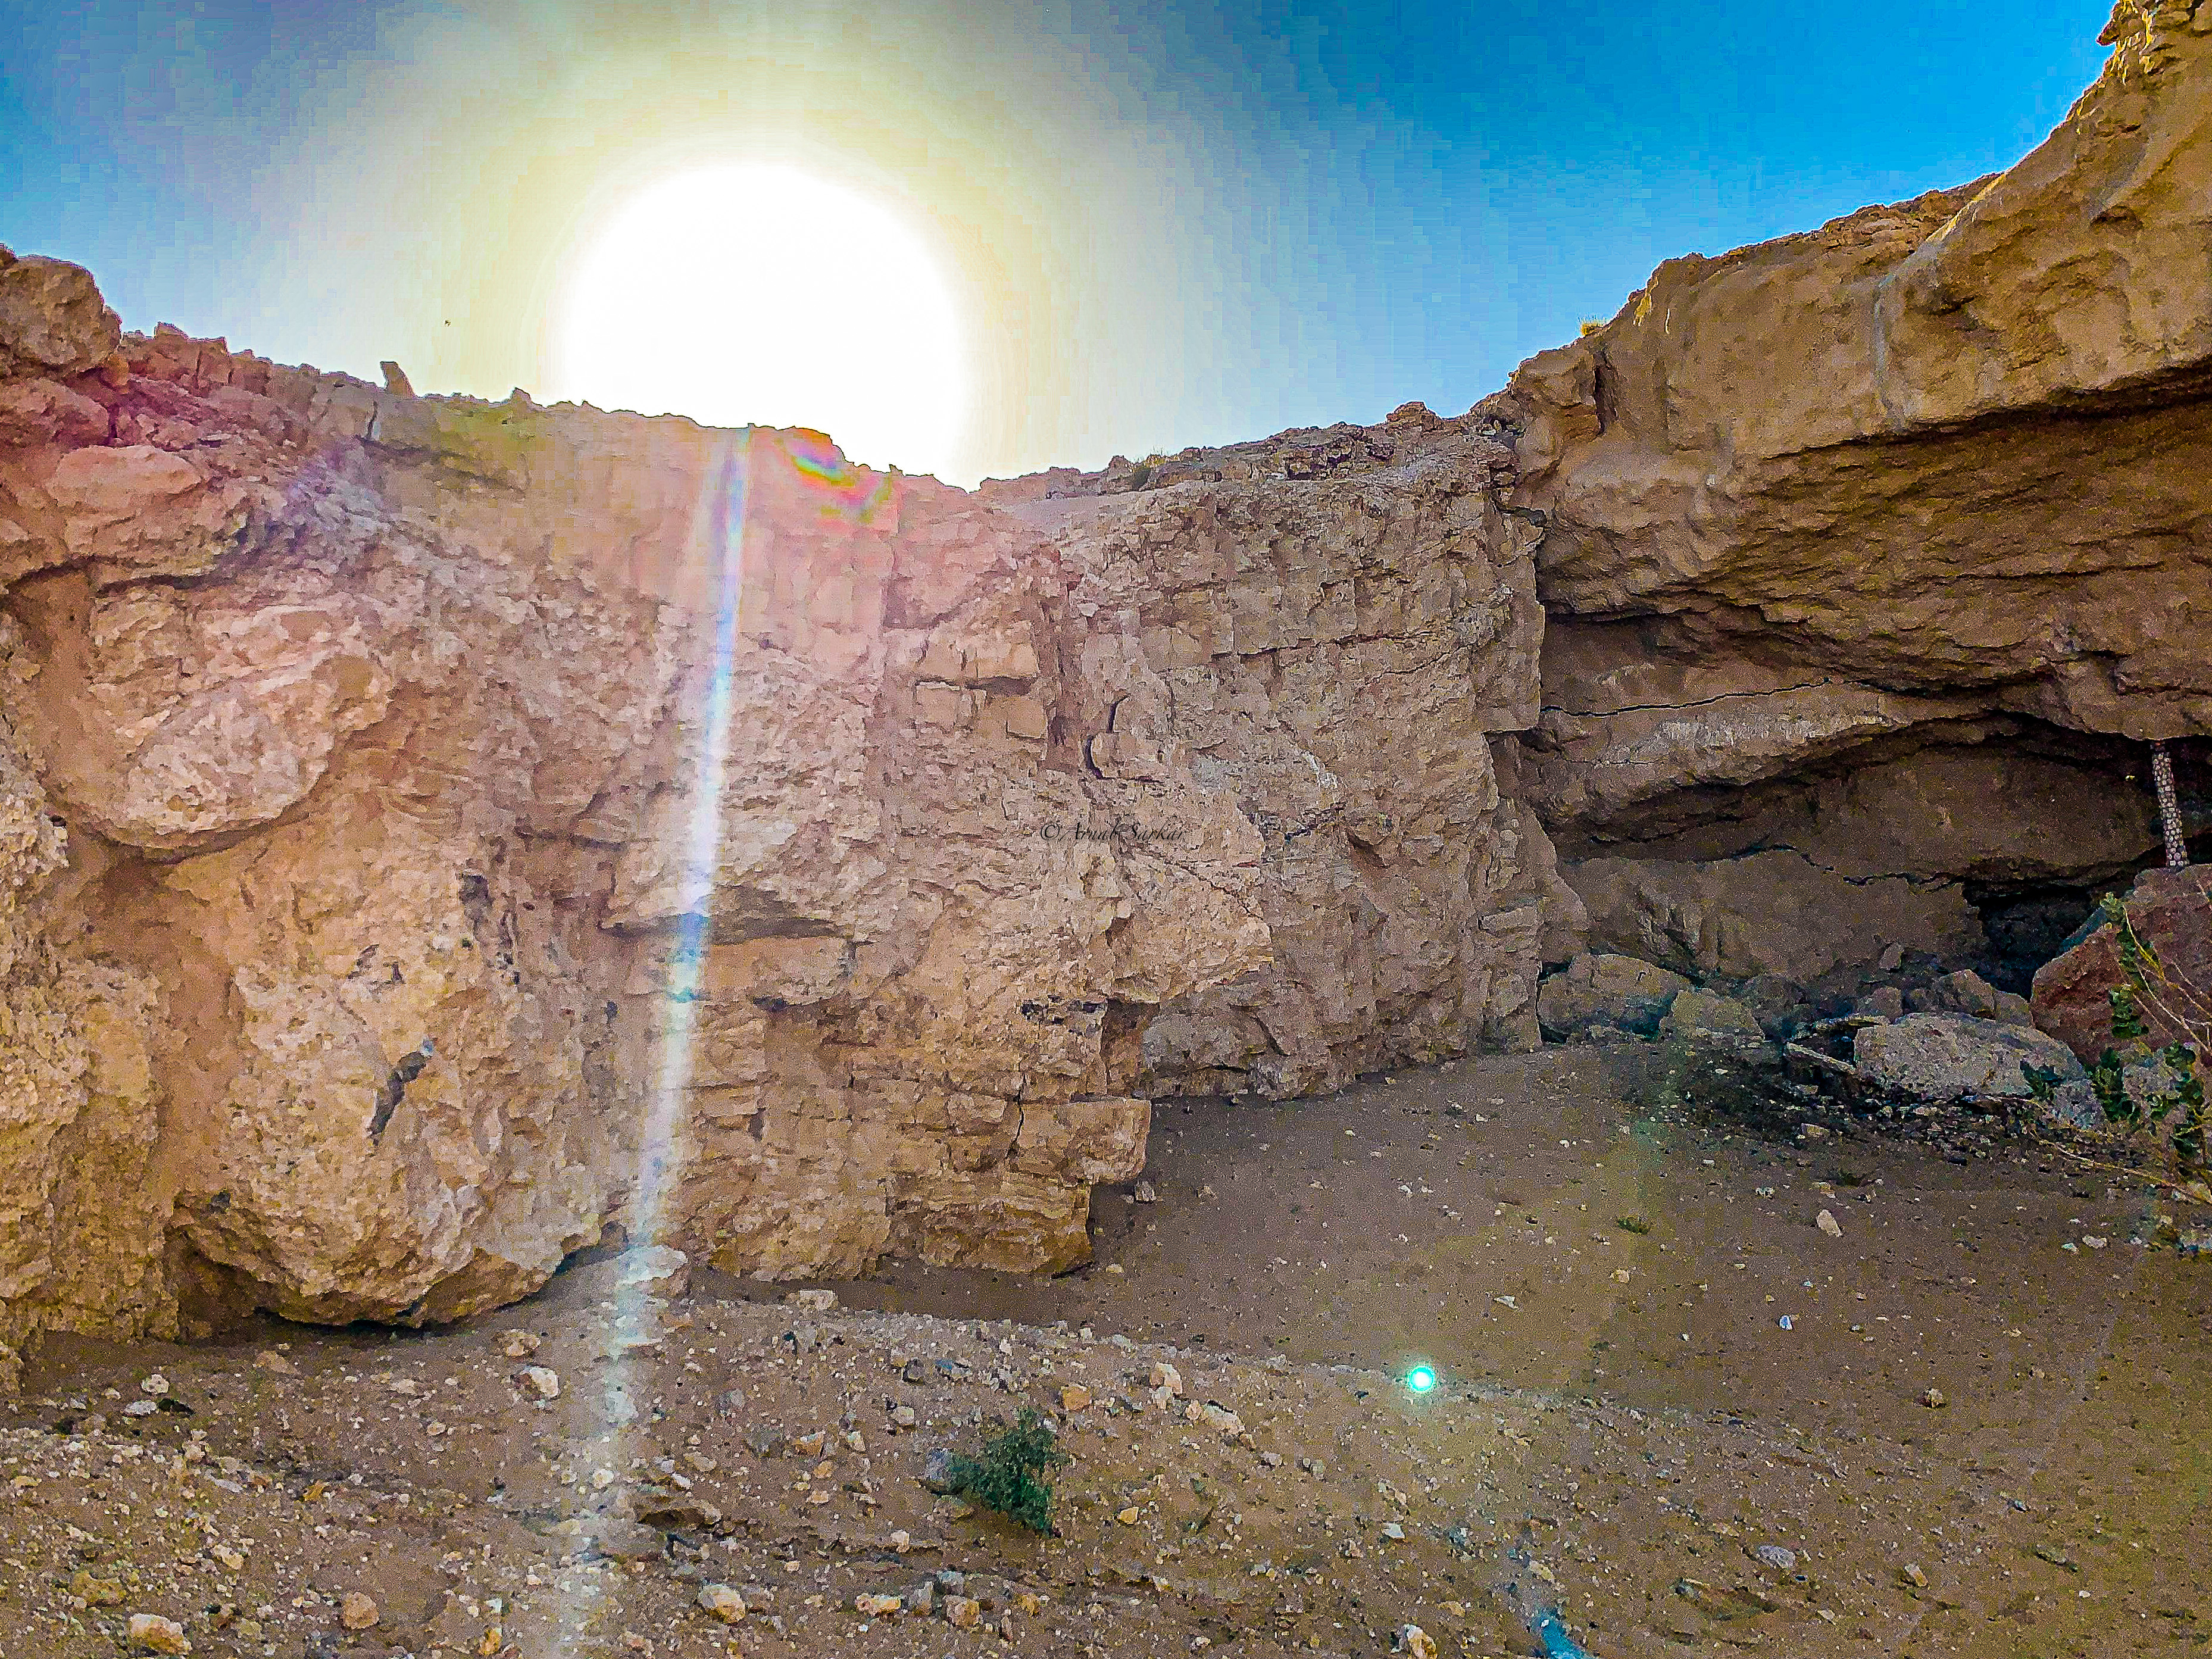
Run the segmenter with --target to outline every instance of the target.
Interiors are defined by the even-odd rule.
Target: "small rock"
[[[1226,1437],[1234,1438],[1244,1433],[1244,1427],[1237,1415],[1213,1401],[1193,1402],[1185,1407],[1185,1419],[1194,1423],[1203,1423],[1213,1428]]]
[[[2081,1241],[2083,1246],[2093,1250],[2100,1250],[2106,1248],[2109,1241],[2106,1237],[2084,1235]]]
[[[665,1534],[654,1528],[611,1516],[593,1525],[592,1541],[594,1551],[605,1559],[628,1561],[651,1561],[665,1557],[668,1544]]]
[[[1941,1408],[1948,1404],[1947,1397],[1940,1389],[1930,1386],[1919,1398],[1923,1406],[1932,1408]]]
[[[1086,1410],[1092,1402],[1091,1389],[1081,1384],[1071,1383],[1063,1386],[1060,1392],[1062,1408],[1065,1413],[1071,1416]]]
[[[130,1402],[123,1407],[123,1414],[129,1417],[137,1418],[150,1416],[159,1409],[157,1403],[153,1400],[142,1398]]]
[[[1842,1230],[1839,1224],[1829,1210],[1823,1208],[1817,1213],[1815,1224],[1820,1231],[1832,1238],[1841,1238]]]
[[[947,1495],[957,1490],[951,1472],[951,1453],[945,1448],[933,1448],[926,1455],[923,1471],[918,1479],[927,1490],[940,1495]]]
[[[124,1588],[119,1579],[101,1579],[83,1570],[80,1570],[72,1574],[69,1586],[71,1594],[94,1607],[118,1607],[124,1600]]]
[[[1400,1627],[1396,1632],[1394,1643],[1394,1650],[1405,1655],[1410,1659],[1437,1659],[1438,1650],[1436,1642],[1421,1627],[1409,1623]]]
[[[548,1367],[531,1366],[523,1369],[517,1376],[525,1392],[540,1400],[550,1401],[560,1395],[561,1385],[558,1374]]]
[[[957,1628],[975,1628],[981,1622],[982,1608],[979,1601],[965,1596],[954,1595],[945,1596],[942,1603],[945,1620]]]
[[[1149,1377],[1150,1386],[1156,1389],[1165,1389],[1170,1395],[1180,1396],[1183,1392],[1183,1382],[1176,1367],[1164,1362],[1156,1362],[1151,1368]]]
[[[799,1455],[811,1458],[819,1456],[826,1445],[827,1431],[816,1431],[793,1437],[790,1443],[792,1450]]]
[[[902,1404],[893,1407],[889,1414],[890,1423],[896,1428],[909,1430],[917,1426],[918,1419],[917,1414],[912,1407]]]
[[[362,1591],[348,1591],[342,1596],[340,1605],[340,1622],[347,1630],[360,1631],[374,1628],[380,1621],[380,1609],[374,1598]]]
[[[1785,1572],[1794,1571],[1796,1564],[1796,1555],[1791,1549],[1777,1545],[1762,1543],[1752,1551],[1753,1558],[1763,1564]]]
[[[135,1646],[146,1652],[166,1655],[188,1655],[193,1650],[182,1626],[175,1621],[162,1616],[146,1613],[135,1613],[130,1617],[127,1631],[128,1639]]]
[[[787,1304],[805,1311],[820,1314],[834,1310],[839,1304],[836,1291],[825,1289],[803,1289],[789,1293],[785,1299]]]
[[[886,1617],[898,1613],[904,1605],[902,1596],[894,1595],[866,1592],[855,1595],[853,1602],[854,1612],[867,1619]]]
[[[1916,1588],[1925,1588],[1929,1582],[1924,1571],[1917,1564],[1907,1563],[1899,1568],[1899,1577],[1904,1583]]]
[[[1136,1185],[1133,1195],[1135,1202],[1146,1204],[1158,1202],[1158,1194],[1150,1182],[1139,1182]]]
[[[505,1332],[500,1339],[501,1352],[508,1359],[525,1359],[536,1353],[541,1345],[541,1338],[534,1333],[519,1329]]]
[[[244,1570],[246,1557],[240,1552],[228,1546],[217,1545],[210,1551],[217,1562],[228,1571],[234,1573]]]
[[[747,1611],[746,1597],[727,1583],[714,1583],[702,1586],[696,1596],[697,1605],[714,1618],[726,1624],[733,1624],[744,1620]]]
[[[1899,1018],[1905,1012],[1902,990],[1893,986],[1883,986],[1860,998],[1854,1006],[1854,1013],[1893,1020]]]
[[[1140,1518],[1140,1510],[1134,1505],[1123,1508],[1116,1514],[1116,1519],[1119,1523],[1127,1526],[1134,1526]]]
[[[171,1391],[171,1384],[166,1376],[159,1373],[153,1373],[143,1379],[138,1386],[141,1392],[149,1396],[158,1398],[167,1395]]]
[[[296,1369],[291,1362],[282,1354],[274,1350],[267,1350],[258,1352],[252,1363],[255,1369],[279,1375],[293,1375]]]

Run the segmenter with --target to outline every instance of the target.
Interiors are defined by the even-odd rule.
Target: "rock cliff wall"
[[[1499,406],[1519,427],[1516,507],[1542,520],[1539,584],[1551,621],[1543,671],[1545,709],[1516,774],[1559,842],[1599,942],[1696,973],[1813,976],[1865,958],[1880,939],[2001,970],[2015,987],[2086,910],[2087,890],[2142,865],[2158,847],[2142,739],[2179,738],[2185,779],[2203,780],[2212,714],[2212,4],[2123,0],[2106,32],[2109,65],[2048,141],[2008,173],[1718,258],[1669,261],[1609,324],[1523,365]],[[2212,802],[2197,794],[2193,827],[2212,823]]]
[[[46,1328],[156,1328],[242,1303],[310,1320],[446,1320],[522,1295],[609,1230],[666,1239],[731,1268],[775,1275],[854,1273],[884,1252],[1028,1270],[1083,1260],[1089,1187],[1141,1167],[1152,1092],[1226,1081],[1279,1093],[1483,1039],[1533,1042],[1537,913],[1555,884],[1541,835],[1497,794],[1484,736],[1534,719],[1538,612],[1528,536],[1492,500],[1510,450],[1467,421],[1401,422],[1346,457],[1295,436],[1243,478],[1077,502],[1003,502],[852,468],[817,436],[415,396],[266,362],[167,331],[126,338],[76,268],[27,258],[0,267],[9,379],[0,383],[1,967],[9,992],[0,1341]]]
[[[0,252],[0,1359],[40,1329],[167,1330],[247,1304],[305,1319],[441,1321],[514,1298],[604,1236],[650,1237],[766,1275],[851,1273],[884,1253],[1032,1270],[1083,1260],[1089,1187],[1135,1174],[1155,1097],[1323,1089],[1370,1066],[1536,1041],[1535,977],[1590,943],[1706,979],[1842,980],[1903,948],[2021,987],[2109,884],[2156,850],[2142,742],[2171,738],[2201,831],[2212,699],[2212,0],[2122,0],[2108,69],[2047,143],[2008,173],[1723,257],[1669,262],[1611,323],[1524,366],[1506,392],[1453,420],[1408,404],[1388,421],[960,491],[853,468],[820,436],[411,395],[159,331],[126,337],[82,270]]]

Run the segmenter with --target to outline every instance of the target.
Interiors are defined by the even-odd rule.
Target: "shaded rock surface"
[[[2142,739],[2174,738],[2191,833],[2203,836],[2212,715],[2212,567],[2197,555],[2212,526],[2212,31],[2180,0],[2121,0],[2105,33],[2110,63],[2049,139],[2009,172],[1722,256],[1671,260],[1601,329],[1523,364],[1498,407],[1519,424],[1517,507],[1543,520],[1539,582],[1548,612],[1542,721],[1525,741],[1521,772],[1591,914],[1594,942],[1705,972],[1804,974],[1863,951],[1865,912],[1882,908],[1895,939],[2020,988],[2111,882],[2124,882],[2158,847]],[[1790,926],[1760,934],[1752,919],[1784,914]]]

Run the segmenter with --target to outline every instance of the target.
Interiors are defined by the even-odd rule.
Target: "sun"
[[[597,225],[568,271],[558,298],[553,338],[557,396],[646,414],[680,413],[712,426],[800,426],[826,431],[854,461],[941,474],[958,462],[968,400],[963,334],[951,288],[926,240],[893,212],[859,194],[781,166],[742,163],[697,167],[662,178],[623,201]]]

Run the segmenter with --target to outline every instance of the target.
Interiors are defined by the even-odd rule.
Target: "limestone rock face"
[[[1336,428],[1159,462],[1134,492],[1117,475],[1060,481],[1063,495],[1014,509],[1046,530],[1073,576],[1072,603],[1091,619],[1075,710],[1092,768],[1108,777],[1147,781],[1182,769],[1232,800],[1259,832],[1259,903],[1273,945],[1268,966],[1168,1001],[1143,1034],[1141,1086],[1150,1092],[1309,1093],[1388,1062],[1457,1054],[1477,1044],[1534,1046],[1535,969],[1554,908],[1574,902],[1557,881],[1542,831],[1502,794],[1486,737],[1533,723],[1540,623],[1528,526],[1499,514],[1492,487],[1511,467],[1506,444],[1463,420],[1414,419],[1401,410],[1381,429]]]
[[[2212,30],[2181,0],[2122,0],[2106,33],[2111,62],[2047,141],[2008,173],[1719,257],[1671,260],[1601,329],[1525,363],[1496,409],[1519,426],[1516,507],[1543,520],[1539,582],[1548,612],[1542,723],[1527,738],[1521,771],[1608,949],[1675,910],[1792,913],[1793,952],[1749,939],[1722,971],[1791,973],[1859,953],[1849,882],[1912,880],[1899,942],[1954,959],[2006,958],[2018,978],[2056,942],[2050,922],[2014,914],[2066,890],[2077,921],[2100,883],[2127,877],[2157,846],[2141,740],[2176,738],[2185,778],[2212,760],[2212,565],[2202,558],[2212,507]],[[1673,870],[1621,881],[1611,859],[1665,861]],[[1728,950],[1698,943],[1658,959],[1711,964]],[[1990,937],[1960,940],[1972,905]],[[1810,902],[1814,872],[1831,873],[1831,896]]]
[[[1529,533],[1495,505],[1507,447],[1469,422],[1396,422],[1369,439],[1285,440],[1243,474],[1018,506],[851,467],[818,434],[708,432],[683,421],[429,398],[272,364],[163,328],[91,374],[48,343],[84,306],[3,343],[17,374],[0,381],[0,979],[6,991],[0,1342],[48,1328],[157,1329],[243,1303],[308,1320],[443,1321],[527,1294],[573,1250],[628,1238],[766,1276],[852,1273],[885,1253],[1030,1271],[1085,1259],[1089,1188],[1141,1169],[1153,1093],[1231,1074],[1280,1092],[1393,1057],[1528,1039],[1543,906],[1561,897],[1541,830],[1497,793],[1487,736],[1534,719],[1538,629]]]

